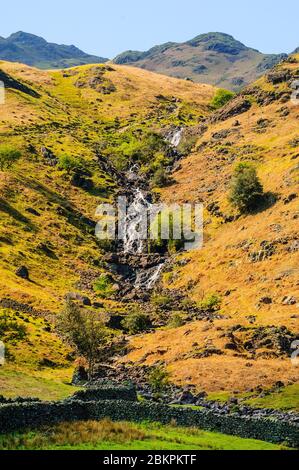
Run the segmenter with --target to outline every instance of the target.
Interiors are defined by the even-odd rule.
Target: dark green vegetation
[[[100,358],[101,349],[105,346],[107,338],[107,332],[103,320],[98,312],[92,311],[84,311],[75,302],[68,301],[63,311],[57,316],[57,324],[58,330],[62,336],[76,352],[78,356],[86,359],[89,378],[91,378],[93,373],[95,364]]]
[[[138,334],[146,331],[150,328],[151,324],[148,316],[138,311],[133,312],[129,313],[122,322],[122,327],[123,325],[124,330],[130,334]]]
[[[108,59],[87,54],[82,51],[73,45],[69,46],[65,45],[60,45],[48,42],[42,38],[35,35],[19,31],[6,38],[0,38],[0,60],[24,63],[28,65],[38,67],[42,69],[61,68],[69,67],[91,63],[105,63]]]
[[[239,163],[235,169],[231,186],[231,192],[229,198],[232,205],[238,208],[241,213],[249,212],[254,210],[258,207],[262,200],[263,196],[263,187],[257,175],[257,171],[251,164],[245,163]]]
[[[21,156],[21,152],[18,150],[12,147],[4,145],[0,145],[0,170],[2,171],[10,169],[13,165],[13,164],[19,160]]]
[[[29,431],[22,433],[14,433],[0,436],[0,450],[36,450],[40,449],[59,450],[73,450],[77,449],[86,450],[138,450],[142,449],[155,450],[279,450],[283,447],[257,440],[240,438],[221,434],[204,431],[194,428],[185,429],[172,425],[164,426],[157,423],[151,423],[136,424],[125,422],[115,423],[106,419],[100,422],[88,421],[69,424],[65,423],[55,426],[45,427],[38,431]]]
[[[179,78],[190,78],[197,82],[208,83],[227,89],[238,90],[253,81],[282,60],[288,56],[286,54],[268,55],[263,54],[256,50],[247,47],[227,34],[215,32],[200,35],[189,41],[182,43],[171,42],[156,46],[145,52],[135,51],[127,51],[114,58],[114,63],[132,65]]]
[[[150,373],[148,379],[148,381],[154,392],[158,393],[163,392],[164,388],[165,390],[169,384],[169,374],[167,370],[163,367],[162,366],[158,367],[155,367]]]

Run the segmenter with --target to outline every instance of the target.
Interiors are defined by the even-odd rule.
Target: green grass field
[[[181,428],[174,425],[163,426],[157,423],[149,423],[135,424],[126,422],[114,423],[108,419],[100,422],[88,421],[89,422],[66,423],[55,426],[45,427],[39,430],[22,433],[14,433],[0,436],[0,450],[131,450],[281,450],[286,449],[280,446],[252,439],[246,439],[222,434],[203,431],[196,428]]]
[[[8,365],[0,368],[0,394],[8,398],[14,398],[19,396],[24,397],[32,397],[47,401],[64,399],[76,392],[79,388],[70,385],[72,369],[50,370],[35,372],[37,371],[27,371],[22,368],[18,369]]]

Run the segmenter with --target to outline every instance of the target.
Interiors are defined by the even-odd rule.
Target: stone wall
[[[137,401],[137,394],[136,390],[134,386],[130,387],[112,386],[102,386],[101,388],[97,387],[92,387],[81,390],[75,393],[69,400],[82,401],[95,401],[116,400],[133,401]]]
[[[210,411],[186,409],[151,403],[141,403],[130,401],[86,401],[67,400],[63,402],[44,402],[0,405],[0,433],[14,431],[62,422],[68,422],[86,420],[100,420],[108,417],[115,421],[124,420],[138,422],[146,420],[159,422],[166,424],[174,420],[179,426],[194,427],[247,438],[252,438],[275,443],[284,443],[292,447],[299,448],[299,429],[298,424],[269,419],[244,418],[233,414],[229,415],[218,415]]]

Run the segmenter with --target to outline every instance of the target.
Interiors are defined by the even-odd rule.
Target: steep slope
[[[209,103],[214,94],[213,86],[195,84],[128,67],[112,66],[84,66],[56,72],[45,72],[19,64],[0,62],[0,76],[6,87],[5,104],[0,105],[0,128],[1,144],[21,151],[21,160],[11,168],[0,172],[0,326],[6,325],[4,334],[0,327],[1,338],[5,342],[10,359],[4,370],[0,369],[0,386],[11,390],[17,384],[19,393],[31,394],[27,372],[47,380],[56,377],[65,378],[65,368],[71,364],[70,350],[53,334],[53,319],[62,306],[67,294],[78,295],[82,302],[90,303],[101,312],[119,310],[119,303],[103,299],[93,288],[95,281],[106,271],[102,263],[105,250],[94,234],[96,220],[95,211],[99,202],[110,201],[121,187],[120,172],[129,168],[134,145],[148,141],[148,137],[177,126],[194,125],[207,114]],[[151,162],[144,161],[145,170]],[[23,266],[28,270],[29,278],[24,272]],[[23,382],[25,390],[19,390]]]
[[[28,65],[37,67],[43,69],[52,69],[69,67],[86,64],[99,63],[107,62],[108,59],[87,54],[73,45],[69,46],[50,43],[38,36],[20,31],[11,35],[7,38],[0,38],[0,60],[23,63]]]
[[[216,296],[220,303],[218,313],[221,318],[208,321],[194,321],[179,328],[169,329],[133,339],[131,343],[131,352],[126,359],[130,364],[149,365],[164,363],[172,374],[172,379],[181,384],[194,384],[200,390],[211,392],[248,392],[252,389],[270,388],[277,380],[286,384],[299,383],[299,370],[291,362],[291,344],[299,335],[299,241],[298,237],[299,199],[299,135],[298,131],[299,101],[291,100],[292,84],[299,76],[299,55],[293,57],[250,86],[211,118],[201,127],[196,145],[190,156],[182,161],[173,175],[175,183],[161,192],[165,202],[203,202],[205,210],[204,231],[204,246],[202,250],[190,251],[177,257],[174,267],[164,274],[164,288],[169,289],[168,295],[183,291],[199,305]],[[228,202],[229,187],[234,167],[239,162],[250,162],[255,165],[267,196],[267,203],[253,214],[240,217]]]
[[[114,58],[114,63],[132,65],[160,73],[181,78],[190,78],[196,82],[207,83],[236,91],[255,80],[269,69],[286,57],[286,54],[270,55],[263,54],[256,50],[249,48],[229,35],[222,33],[209,33],[200,35],[189,41],[182,43],[175,43],[171,42],[154,47],[145,52],[133,51],[127,51]]]

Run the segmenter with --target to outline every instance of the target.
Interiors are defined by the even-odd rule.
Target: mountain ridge
[[[211,32],[199,35],[190,40],[181,43],[169,42],[155,46],[146,51],[126,51],[115,57],[114,63],[131,65],[178,78],[189,78],[197,82],[202,82],[237,91],[255,80],[282,60],[287,57],[287,54],[264,54],[255,49],[248,47],[227,33]]]
[[[109,59],[88,54],[73,45],[68,45],[52,43],[39,36],[21,31],[12,34],[7,38],[0,37],[0,60],[25,63],[26,65],[33,66],[43,69],[51,68],[56,69],[95,63],[105,63]]]

